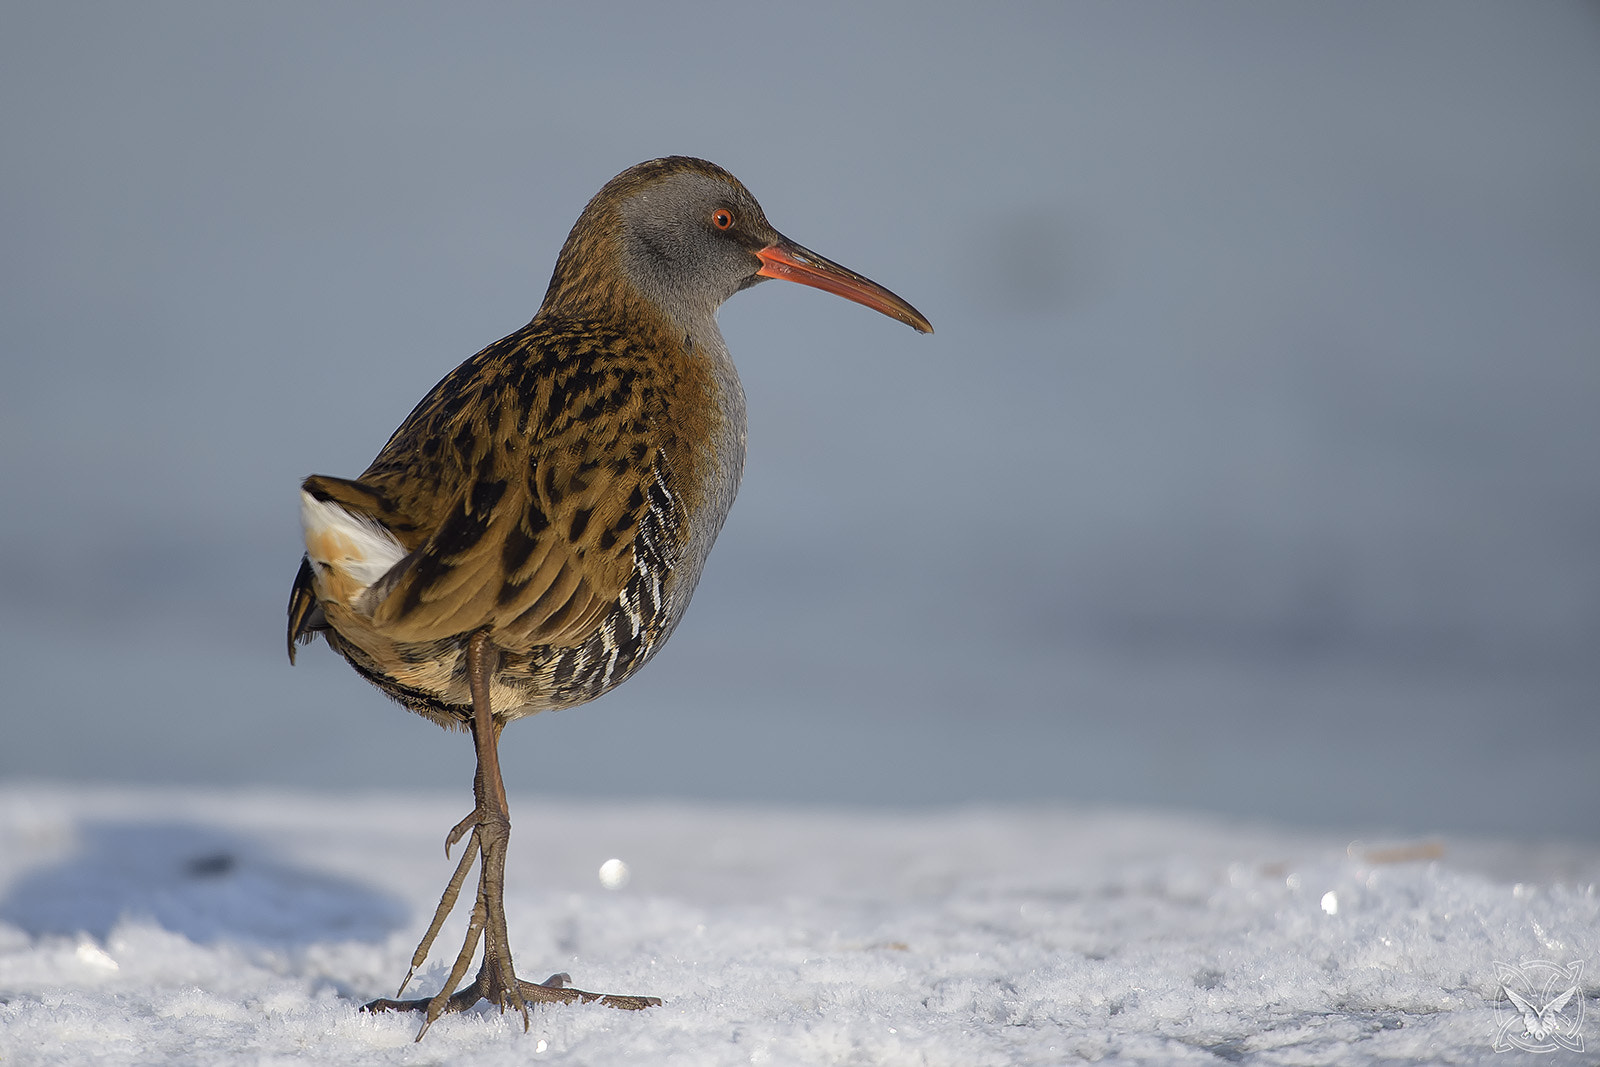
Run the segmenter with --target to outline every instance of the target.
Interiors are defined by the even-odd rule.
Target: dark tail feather
[[[327,629],[327,622],[322,610],[316,599],[312,586],[312,569],[308,558],[303,557],[294,585],[288,606],[287,649],[291,665],[295,662],[297,644],[309,643],[318,633]]]

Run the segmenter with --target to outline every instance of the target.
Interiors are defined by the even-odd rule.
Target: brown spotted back
[[[615,603],[632,569],[633,540],[650,478],[652,385],[649,364],[620,337],[568,324],[524,330],[483,351],[440,383],[398,430],[359,481],[377,489],[429,536],[415,547],[415,560],[389,583],[373,621],[397,640],[426,641],[488,628],[508,647],[578,643]]]

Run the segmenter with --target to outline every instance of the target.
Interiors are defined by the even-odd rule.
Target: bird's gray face
[[[629,197],[622,207],[622,252],[626,272],[636,286],[681,322],[701,321],[736,292],[758,281],[764,263],[757,253],[782,237],[768,224],[760,206],[746,190],[709,176],[691,172],[667,175]]]
[[[623,268],[636,286],[687,328],[709,322],[722,302],[738,291],[768,278],[778,278],[818,288],[862,304],[927,333],[933,330],[927,320],[908,303],[876,283],[784,237],[770,225],[757,201],[737,182],[693,171],[665,174],[628,198],[621,207]]]

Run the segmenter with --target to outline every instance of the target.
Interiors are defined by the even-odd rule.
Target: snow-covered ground
[[[1535,1044],[1501,1002],[1499,962],[1549,985],[1529,961],[1587,964],[1579,993],[1545,1020],[1563,1036],[1600,1050],[1600,850],[1459,840],[1371,841],[1133,811],[996,808],[906,814],[638,803],[594,805],[516,796],[507,898],[513,943],[524,977],[566,970],[582,988],[662,995],[665,1006],[638,1014],[585,1006],[538,1010],[526,1036],[514,1018],[483,1009],[442,1020],[415,1046],[415,1018],[363,1016],[359,1003],[392,992],[449,869],[439,844],[467,797],[110,789],[13,784],[0,791],[0,1064],[209,1063],[947,1064],[965,1066],[1070,1062],[1425,1063],[1512,1061],[1494,1052],[1496,1039]],[[631,878],[608,890],[597,873],[608,859],[625,861]],[[435,959],[420,975],[420,989],[435,987],[445,968]],[[1560,1049],[1538,1062],[1590,1062]],[[1562,990],[1535,988],[1541,1006]],[[439,944],[461,936],[455,920]]]

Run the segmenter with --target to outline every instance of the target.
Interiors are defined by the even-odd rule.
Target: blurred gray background
[[[733,299],[721,319],[749,393],[751,440],[744,489],[683,627],[649,669],[600,703],[519,723],[502,746],[512,788],[570,795],[893,804],[1040,801],[1180,807],[1304,824],[1600,837],[1600,9],[1592,4],[672,5],[36,4],[0,7],[0,360],[0,778],[457,789],[469,796],[471,744],[389,704],[321,644],[286,663],[283,606],[300,556],[296,483],[309,472],[356,475],[420,396],[455,364],[532,317],[560,243],[588,197],[621,168],[660,154],[702,154],[739,174],[786,234],[896,289],[937,324],[933,338],[811,289],[772,284]]]

